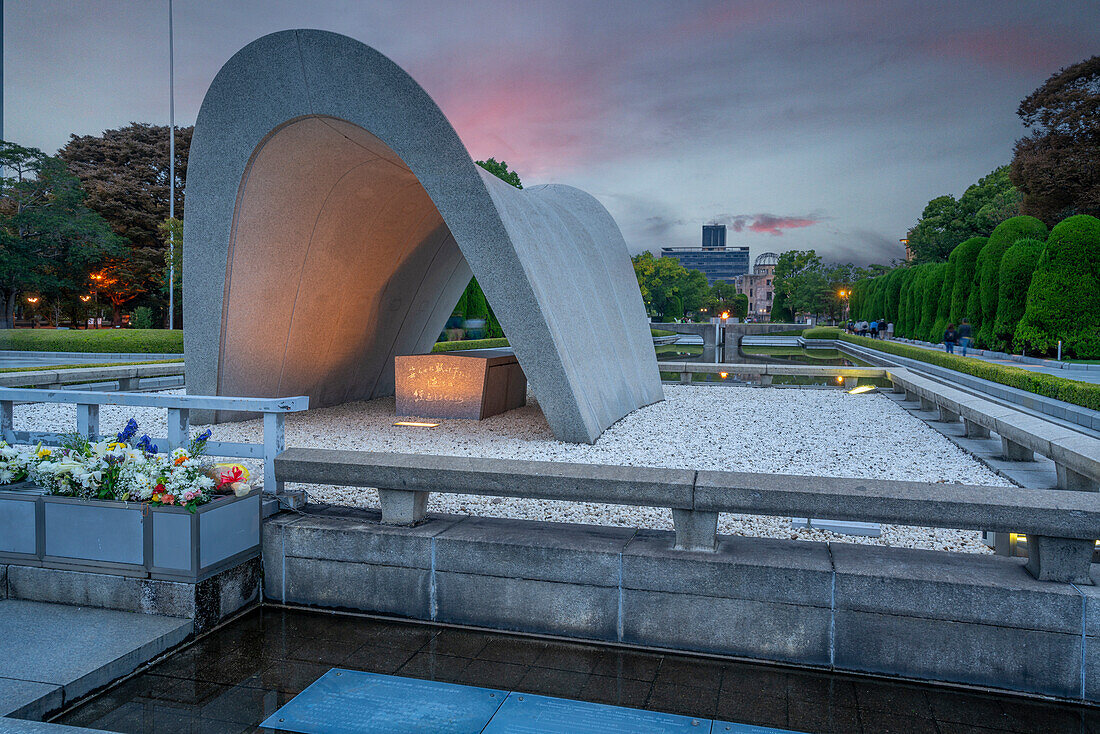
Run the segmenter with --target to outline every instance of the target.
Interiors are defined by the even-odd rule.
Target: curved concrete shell
[[[553,185],[517,190],[477,167],[447,120],[422,88],[389,59],[353,39],[323,31],[297,30],[266,35],[242,49],[218,72],[202,104],[190,149],[184,239],[186,377],[190,393],[253,396],[309,395],[313,408],[393,393],[395,355],[429,351],[472,274],[476,276],[510,340],[554,434],[563,441],[591,442],[624,414],[663,398],[645,312],[624,240],[613,219],[593,197],[575,188]]]

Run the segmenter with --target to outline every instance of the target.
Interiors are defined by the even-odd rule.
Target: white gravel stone
[[[480,421],[444,420],[435,428],[395,427],[393,397],[291,414],[287,417],[286,442],[291,446],[713,470],[926,481],[1005,486],[1012,485],[886,397],[876,394],[850,395],[840,390],[665,386],[666,401],[633,412],[607,430],[594,446],[557,442],[531,395],[528,406]],[[660,529],[673,528],[669,509],[460,495],[432,494],[429,511],[503,517]],[[982,553],[990,553],[977,532],[884,525],[881,538],[839,535],[816,529],[791,529],[790,518],[721,514],[720,533],[765,537],[825,540]],[[15,407],[16,429],[70,431],[75,425],[75,406],[40,404]],[[130,416],[137,418],[141,431],[159,437],[166,433],[166,413],[163,409],[102,406],[100,427],[104,433],[119,431]],[[307,485],[313,501],[349,506],[378,507],[377,492],[368,489]],[[262,420],[212,426],[215,440],[261,442]],[[247,461],[258,476],[263,466]]]

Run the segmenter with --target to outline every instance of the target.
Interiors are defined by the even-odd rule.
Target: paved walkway
[[[969,349],[966,356],[988,362],[1061,377],[1068,379],[1096,384],[1100,384],[1100,365],[1095,365],[1096,369],[1070,368],[1056,366],[1057,362],[1053,360],[1044,360],[1040,363],[1023,362],[1009,358],[1000,358],[976,353]],[[897,339],[896,342],[932,351],[944,352],[943,346]],[[956,347],[955,354],[961,356],[961,347]]]
[[[183,641],[192,631],[192,620],[161,616],[18,600],[0,600],[0,716],[37,719],[134,670],[147,661]],[[8,721],[0,717],[0,732],[4,731]]]

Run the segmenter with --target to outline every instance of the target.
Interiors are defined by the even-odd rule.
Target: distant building
[[[703,271],[710,285],[719,280],[733,283],[738,276],[748,273],[749,267],[749,247],[726,247],[726,225],[704,225],[702,233],[702,246],[698,248],[686,247],[666,247],[661,249],[661,257],[677,258],[684,268]]]
[[[745,294],[748,298],[748,317],[756,321],[767,320],[770,316],[774,295],[774,271],[778,261],[778,255],[774,253],[764,253],[756,258],[752,273],[742,275],[736,278],[735,283],[738,294]]]

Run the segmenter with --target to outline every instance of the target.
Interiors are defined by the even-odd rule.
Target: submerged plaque
[[[711,719],[700,718],[515,692],[511,692],[506,700],[483,730],[484,734],[634,734],[638,732],[657,734],[711,734]]]
[[[431,732],[446,734],[479,734],[507,695],[506,691],[333,668],[264,721],[260,726],[308,734],[397,734]]]
[[[417,732],[448,734],[633,734],[640,731],[649,734],[796,734],[785,730],[531,694],[333,668],[260,724],[265,728],[310,734],[402,734]]]

